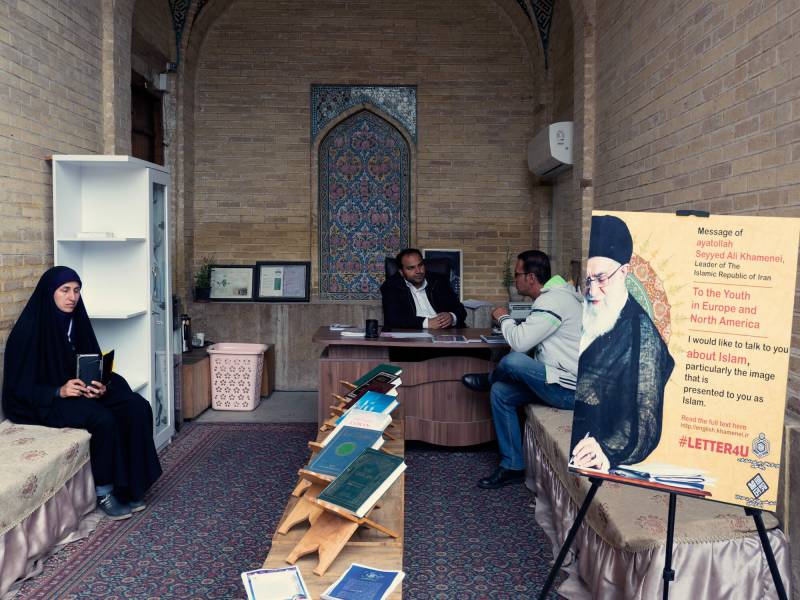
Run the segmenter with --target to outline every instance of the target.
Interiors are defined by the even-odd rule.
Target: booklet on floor
[[[246,591],[248,600],[310,600],[311,597],[307,589],[299,569],[295,566],[277,569],[259,569],[240,573]]]
[[[321,594],[321,600],[384,600],[390,595],[403,579],[405,575],[404,571],[380,570],[353,562],[348,568],[332,585]]]

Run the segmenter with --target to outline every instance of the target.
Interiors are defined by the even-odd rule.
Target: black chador
[[[643,461],[657,446],[661,436],[664,389],[674,366],[674,362],[655,325],[637,302],[629,296],[613,328],[593,341],[580,356],[571,448],[587,435],[598,441],[612,468],[620,464],[633,464]]]
[[[3,412],[11,421],[18,423],[86,429],[91,434],[90,451],[92,473],[97,487],[113,485],[114,495],[129,501],[140,501],[162,472],[153,441],[153,419],[150,404],[141,396],[133,392],[124,378],[114,373],[104,395],[98,398],[82,397],[61,397],[59,389],[69,381],[76,378],[76,354],[100,353],[100,349],[82,300],[78,299],[72,312],[63,312],[55,303],[54,292],[68,282],[80,282],[78,274],[70,268],[57,266],[45,272],[10,334],[6,344],[2,393]]]

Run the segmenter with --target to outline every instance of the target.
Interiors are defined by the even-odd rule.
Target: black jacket
[[[384,328],[422,329],[424,318],[416,316],[416,307],[412,295],[400,273],[396,273],[385,281],[381,286],[381,290],[384,318]],[[456,327],[465,327],[466,310],[459,300],[445,277],[431,272],[426,273],[427,286],[425,292],[432,306],[436,312],[450,312],[456,315]]]

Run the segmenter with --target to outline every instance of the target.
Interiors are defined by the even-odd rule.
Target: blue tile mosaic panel
[[[346,85],[325,85],[311,84],[311,140],[314,140],[321,130],[329,123],[347,110],[363,103],[369,103],[397,120],[405,129],[410,138],[416,143],[417,139],[417,111],[416,86]]]
[[[410,220],[410,149],[404,136],[388,122],[367,110],[352,115],[332,129],[319,146],[319,232],[320,298],[331,300],[366,300],[380,297],[379,287],[384,278],[384,257],[394,255],[409,244]]]

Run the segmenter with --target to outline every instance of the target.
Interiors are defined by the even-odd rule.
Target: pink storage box
[[[212,407],[217,410],[253,410],[260,404],[260,391],[264,357],[267,346],[263,344],[241,343],[217,343],[206,348],[210,358],[212,398]]]

